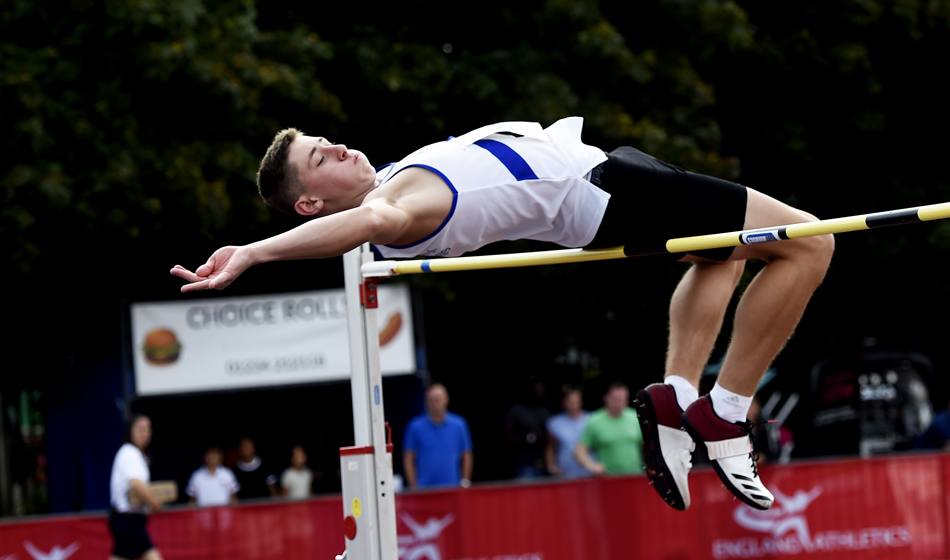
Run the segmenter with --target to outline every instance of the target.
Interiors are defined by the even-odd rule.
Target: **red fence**
[[[735,501],[709,469],[697,469],[690,477],[692,505],[688,512],[678,512],[663,504],[642,476],[593,479],[520,485],[485,485],[467,489],[411,493],[397,496],[400,560],[526,560],[758,558],[834,559],[950,559],[950,454],[896,456],[869,460],[828,461],[762,468],[762,478],[778,498],[773,509],[761,513]],[[277,502],[206,509],[178,508],[153,515],[148,528],[153,540],[167,560],[270,559],[330,560],[344,549],[341,500],[338,496],[298,502]],[[0,523],[0,559],[100,560],[108,556],[112,544],[103,515],[85,515]]]

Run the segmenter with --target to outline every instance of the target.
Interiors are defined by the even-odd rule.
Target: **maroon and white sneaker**
[[[634,403],[643,436],[643,456],[648,477],[652,485],[666,503],[678,510],[685,510],[691,505],[687,478],[691,465],[691,454],[696,444],[684,430],[681,422],[682,410],[677,403],[675,391],[672,386],[659,383],[650,385],[637,393]]]
[[[768,510],[774,502],[774,497],[764,486],[759,478],[752,450],[752,441],[750,436],[751,422],[730,423],[717,416],[707,395],[699,399],[689,406],[682,416],[682,423],[685,429],[700,448],[704,449],[712,465],[725,487],[746,504],[757,509]]]

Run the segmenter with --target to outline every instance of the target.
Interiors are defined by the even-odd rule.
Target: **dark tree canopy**
[[[262,205],[254,184],[259,159],[277,131],[290,125],[360,149],[378,166],[423,145],[498,120],[535,120],[545,125],[568,115],[585,116],[585,141],[608,150],[625,143],[692,170],[735,180],[826,218],[942,202],[950,199],[941,141],[950,124],[944,66],[950,47],[950,0],[834,0],[787,4],[755,0],[655,0],[637,3],[587,0],[526,0],[454,4],[430,0],[361,4],[178,0],[6,0],[0,15],[1,234],[8,315],[16,320],[14,369],[0,389],[54,381],[68,373],[67,362],[119,352],[119,302],[177,298],[179,282],[166,273],[174,263],[195,267],[220,245],[248,243],[296,224]],[[449,325],[428,333],[431,371],[466,386],[503,384],[506,374],[541,375],[566,363],[578,365],[583,379],[612,376],[634,383],[656,379],[662,370],[667,298],[682,269],[648,260],[510,271],[412,279],[424,295],[427,325]],[[928,323],[950,298],[941,262],[950,246],[950,221],[840,236],[833,268],[783,358],[787,370],[799,370],[822,349],[872,335],[923,348],[944,368],[948,352]],[[281,263],[251,271],[225,295],[341,286],[340,264],[332,262]],[[460,350],[470,361],[439,352],[448,333],[481,336],[477,346]],[[488,335],[470,326],[487,309],[507,310]],[[537,244],[513,243],[490,251],[540,249]]]

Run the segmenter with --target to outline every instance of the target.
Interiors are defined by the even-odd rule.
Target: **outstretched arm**
[[[271,261],[325,258],[341,255],[366,242],[384,243],[402,231],[408,221],[405,212],[387,204],[369,204],[310,221],[282,234],[244,246],[228,246],[217,250],[208,261],[193,272],[178,265],[171,269],[170,273],[190,282],[180,288],[182,292],[207,289],[224,289],[251,266]]]

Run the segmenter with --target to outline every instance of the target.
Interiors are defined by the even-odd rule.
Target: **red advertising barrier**
[[[786,558],[805,559],[950,559],[950,491],[950,455],[935,454],[816,462],[761,468],[761,476],[777,498],[771,510],[757,511],[733,499],[709,468],[697,468],[690,476],[692,507],[682,513],[665,506],[641,476],[478,486],[465,490],[457,489],[400,494],[396,499],[400,560],[573,560]],[[297,502],[273,502],[207,509],[175,508],[151,516],[148,530],[166,560],[331,559],[344,550],[341,499],[337,496]],[[112,543],[103,514],[92,514],[0,523],[0,560],[100,560],[109,556]]]

